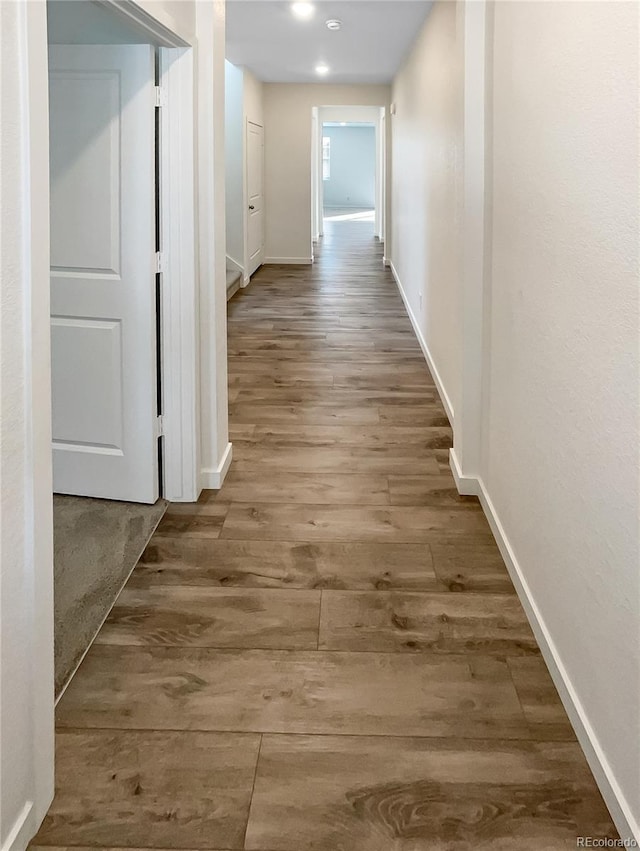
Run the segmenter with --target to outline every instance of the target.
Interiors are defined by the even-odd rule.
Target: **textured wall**
[[[640,821],[639,617],[638,485],[639,481],[638,236],[638,9],[633,3],[524,3],[495,3],[493,93],[493,218],[489,387],[484,429],[484,481],[580,702],[624,795]]]
[[[463,58],[458,3],[444,1],[435,3],[404,66],[394,81],[392,98],[398,110],[392,120],[392,246],[392,261],[454,410],[460,393],[461,323],[459,299],[460,277],[460,212],[463,160],[462,155]]]

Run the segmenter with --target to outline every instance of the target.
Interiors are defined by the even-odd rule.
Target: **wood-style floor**
[[[370,224],[336,223],[328,229],[314,267],[264,267],[229,306],[229,371],[231,426],[235,460],[221,492],[206,492],[197,505],[172,505],[57,710],[57,794],[35,846],[279,851],[547,851],[576,848],[576,835],[617,836],[578,745],[478,503],[457,496],[447,461],[452,432]]]

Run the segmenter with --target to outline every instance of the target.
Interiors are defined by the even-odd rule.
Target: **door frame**
[[[387,225],[387,208],[389,193],[389,182],[388,160],[389,156],[387,119],[388,109],[386,105],[348,105],[342,104],[337,106],[321,105],[312,107],[311,120],[311,132],[312,136],[311,155],[312,244],[324,235],[324,191],[323,168],[323,146],[324,124],[329,121],[339,120],[349,124],[357,124],[365,121],[373,123],[375,128],[375,205],[374,236],[386,245],[388,240]],[[333,112],[334,118],[329,117]]]
[[[244,275],[247,284],[258,267],[253,272],[249,273],[249,264],[250,260],[249,251],[249,131],[249,126],[252,125],[261,129],[263,142],[262,151],[262,197],[263,203],[262,230],[261,265],[265,263],[265,226],[264,203],[265,178],[264,167],[264,125],[245,117],[244,132],[244,161],[243,166],[244,172],[243,201],[244,205],[243,216],[244,238]]]
[[[161,337],[160,379],[162,386],[163,457],[162,482],[164,497],[172,501],[195,502],[200,492],[199,457],[199,417],[197,384],[199,343],[196,280],[195,177],[194,136],[194,60],[192,48],[183,47],[160,47],[160,182],[161,314],[159,326]]]
[[[160,338],[159,380],[162,388],[162,425],[160,438],[163,442],[161,477],[161,494],[170,501],[195,502],[200,493],[197,370],[199,344],[196,285],[195,191],[194,100],[194,50],[188,42],[170,30],[131,0],[96,0],[100,5],[123,19],[159,49],[160,127],[160,203],[158,212],[160,219],[160,316],[158,327]]]
[[[386,219],[386,164],[387,158],[386,107],[380,107],[380,115],[376,127],[376,195],[375,228],[376,236],[381,242],[385,243]]]
[[[317,131],[317,142],[315,167],[316,177],[316,189],[317,195],[315,203],[318,219],[318,233],[319,237],[324,237],[324,164],[323,153],[324,125],[321,107],[318,112]]]

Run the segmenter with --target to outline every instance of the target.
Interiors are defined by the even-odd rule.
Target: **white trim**
[[[267,257],[264,261],[265,264],[283,265],[310,265],[314,262],[312,257]]]
[[[171,48],[188,46],[188,42],[174,32],[167,26],[155,17],[143,9],[139,3],[131,0],[96,0],[97,3],[107,9],[110,14],[114,14],[126,21],[129,26],[134,28],[143,35],[145,39],[151,43]]]
[[[392,261],[389,261],[389,264],[416,336],[425,357],[429,369],[434,380],[450,423],[453,428],[454,424],[454,410],[440,375],[436,367],[429,349],[420,329],[416,318],[412,310],[398,274]]]
[[[200,439],[199,487],[203,479],[202,470],[215,470],[222,452],[228,441],[228,400],[226,326],[227,304],[225,259],[226,255],[224,187],[225,172],[224,155],[225,124],[224,119],[224,3],[195,3],[198,40],[196,56],[197,80],[197,187],[199,331],[200,356],[199,361]]]
[[[243,184],[243,230],[245,263],[247,282],[242,285],[247,286],[251,276],[264,262],[266,246],[265,237],[265,152],[265,130],[264,125],[245,116],[244,123],[244,136],[243,145],[244,151],[243,174],[244,179]],[[250,202],[249,193],[249,133],[250,125],[259,128],[262,132],[262,196],[261,247],[255,264],[252,268],[249,252],[249,206]]]
[[[450,450],[450,466],[458,492],[462,495],[479,496],[479,480],[475,477],[463,475],[455,447]]]
[[[384,199],[385,189],[386,134],[386,108],[380,106],[375,124],[375,158],[375,194],[374,227],[375,237],[384,243],[384,217],[385,203]]]
[[[34,806],[32,801],[27,801],[19,815],[8,833],[6,838],[2,844],[1,851],[24,851],[27,847],[31,838],[36,831]]]
[[[385,267],[389,267],[391,266],[391,262],[389,258],[385,256],[383,258],[383,264]]]
[[[232,461],[232,443],[228,443],[220,462],[216,469],[203,469],[201,472],[201,483],[202,489],[210,489],[217,490],[221,488]]]
[[[319,239],[320,223],[319,225],[320,215],[318,198],[319,186],[318,188],[319,174],[318,151],[319,139],[318,132],[319,112],[319,108],[314,106],[311,111],[311,216],[312,243],[317,243]]]
[[[472,3],[459,4],[457,26],[464,37],[464,155],[463,159],[464,187],[459,201],[462,271],[460,282],[460,314],[463,342],[460,365],[460,394],[457,402],[458,416],[454,440],[458,463],[467,473],[478,474],[481,468],[482,411],[483,391],[490,377],[482,374],[490,343],[490,335],[485,333],[485,319],[490,309],[490,256],[491,240],[489,231],[491,217],[488,212],[491,202],[490,164],[486,156],[491,150],[491,122],[484,117],[488,108],[486,80],[491,77],[487,64],[492,53],[485,34],[494,32],[492,26],[487,24],[488,9],[485,0],[476,0]]]
[[[171,501],[194,502],[198,496],[199,447],[197,389],[198,328],[195,259],[194,101],[193,51],[189,49],[164,49],[160,50],[161,83],[165,104],[161,109],[160,158],[161,166],[161,246],[164,259],[161,292],[161,308],[162,354],[161,361],[164,432],[163,462],[164,496]]]
[[[244,277],[244,270],[243,266],[239,262],[229,255],[227,253],[226,259],[227,268],[230,268],[237,272],[241,273]]]
[[[226,260],[227,268],[238,272],[241,276],[241,281],[240,285],[243,289],[251,282],[251,275],[245,272],[243,266],[239,262],[229,255],[227,253]]]
[[[606,756],[588,719],[587,714],[575,690],[557,647],[540,611],[493,503],[481,478],[461,476],[457,457],[452,449],[450,458],[452,471],[460,493],[477,495],[506,566],[529,621],[549,671],[594,777],[621,837],[640,841],[640,828],[607,760]]]
[[[12,531],[23,540],[23,557],[15,566],[15,576],[8,577],[6,599],[22,613],[24,662],[11,683],[5,683],[5,663],[14,661],[9,648],[17,638],[3,646],[2,668],[3,710],[8,721],[2,737],[12,733],[9,720],[13,713],[24,713],[28,730],[25,741],[22,727],[17,739],[24,756],[24,777],[14,780],[23,784],[24,803],[1,847],[15,851],[23,851],[45,815],[54,796],[53,516],[52,507],[50,292],[50,254],[47,23],[46,3],[39,1],[15,5],[17,65],[7,87],[18,82],[20,108],[15,117],[14,132],[7,135],[7,163],[14,161],[18,167],[15,182],[8,180],[8,205],[15,203],[21,263],[14,271],[21,284],[24,296],[22,321],[24,380],[20,433],[12,434],[24,455],[24,490],[14,495],[23,505],[24,527]],[[2,773],[10,783],[13,779],[2,747]],[[12,195],[19,180],[19,197]],[[3,161],[3,188],[7,167]]]

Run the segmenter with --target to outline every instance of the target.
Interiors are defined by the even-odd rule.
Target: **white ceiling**
[[[291,13],[291,3],[284,0],[227,0],[227,59],[234,64],[245,66],[265,82],[390,83],[413,43],[432,4],[431,0],[315,0],[315,16],[308,20],[299,20]],[[324,22],[332,17],[343,21],[343,28],[337,32],[328,31]],[[320,61],[330,66],[330,74],[320,77],[313,70]]]

